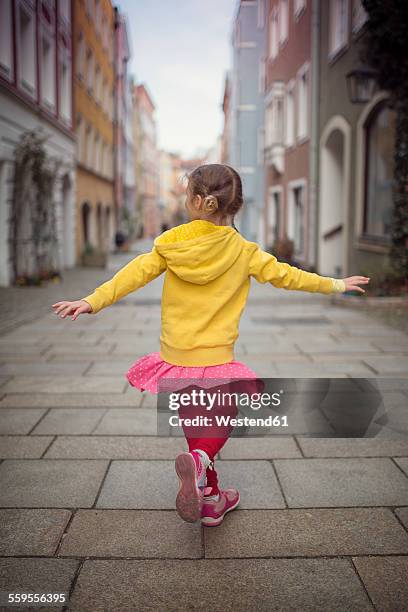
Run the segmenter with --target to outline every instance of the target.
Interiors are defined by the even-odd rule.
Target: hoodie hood
[[[166,259],[167,267],[181,279],[199,285],[203,285],[214,280],[230,269],[240,255],[244,247],[244,241],[241,235],[233,228],[229,226],[218,226],[208,221],[202,220],[197,220],[178,226],[167,231],[155,239],[154,245],[161,256]]]

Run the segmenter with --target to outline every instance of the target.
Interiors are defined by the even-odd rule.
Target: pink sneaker
[[[240,501],[240,496],[238,491],[234,488],[230,488],[225,490],[220,490],[218,500],[204,498],[201,514],[201,523],[206,526],[218,526],[223,520],[226,513],[236,508]]]
[[[194,450],[190,452],[184,452],[178,455],[175,461],[175,469],[180,482],[180,487],[176,499],[176,509],[180,517],[187,522],[195,522],[200,518],[203,501],[203,494],[206,478],[206,469],[210,462],[207,455],[202,451],[198,452]]]

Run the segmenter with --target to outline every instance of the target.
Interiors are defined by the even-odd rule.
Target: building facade
[[[45,238],[38,229],[41,224],[33,221],[35,202],[31,200],[33,175],[29,174],[23,178],[26,183],[27,197],[24,202],[16,202],[15,150],[23,134],[35,130],[44,137],[44,147],[47,160],[57,168],[53,190],[46,213],[52,213],[52,218],[42,223],[50,223],[50,229],[55,235],[55,256],[52,266],[59,270],[75,265],[75,140],[72,121],[72,91],[71,87],[72,45],[71,2],[22,0],[1,0],[0,5],[0,285],[7,286],[14,284],[18,275],[28,277],[39,270],[33,267],[34,258],[45,258],[33,246]]]
[[[134,98],[137,105],[140,124],[141,133],[139,141],[140,150],[139,154],[141,167],[140,175],[142,182],[139,188],[141,195],[141,202],[143,214],[143,236],[146,238],[152,238],[158,235],[160,231],[161,223],[159,203],[159,155],[157,147],[157,132],[155,116],[155,106],[145,84],[140,84],[135,86],[134,91]]]
[[[110,0],[90,0],[86,2],[74,0],[73,9],[74,74],[73,79],[75,128],[77,137],[77,177],[76,210],[77,221],[76,246],[77,261],[80,262],[83,251],[91,245],[103,252],[108,251],[112,244],[115,225],[114,202],[113,147],[114,48],[114,11]]]
[[[312,117],[311,90],[312,75],[311,54],[311,46],[312,0],[269,0],[266,5],[267,9],[267,48],[265,110],[265,157],[266,175],[265,188],[264,235],[265,244],[270,247],[279,239],[288,239],[293,242],[294,250],[293,257],[305,267],[310,266],[310,242],[308,230],[313,222],[309,207],[310,142]]]
[[[345,76],[360,64],[360,50],[364,42],[364,30],[366,15],[360,0],[331,0],[320,4],[320,80],[319,145],[320,167],[319,187],[318,250],[319,268],[322,274],[341,276],[363,273],[368,276],[382,267],[387,260],[390,247],[390,236],[392,212],[392,194],[395,139],[395,113],[387,105],[387,93],[379,91],[365,104],[351,104]]]
[[[236,225],[247,239],[260,241],[261,232],[261,220],[264,201],[264,171],[263,148],[265,49],[265,36],[266,8],[265,3],[254,0],[241,0],[234,20],[232,38],[232,59],[231,82],[229,97],[229,107],[228,164],[237,169],[242,179],[245,198],[245,205],[236,218]]]

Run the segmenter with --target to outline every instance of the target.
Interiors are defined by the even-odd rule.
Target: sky
[[[155,115],[157,124],[158,147],[185,157],[192,157],[213,146],[222,130],[223,121],[222,104],[225,74],[232,64],[231,34],[233,20],[236,12],[237,0],[117,0],[116,4],[127,16],[132,56],[129,72],[134,75],[137,83],[144,83],[156,107]]]

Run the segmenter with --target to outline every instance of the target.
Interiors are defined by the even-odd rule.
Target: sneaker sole
[[[197,486],[195,461],[189,453],[182,453],[175,459],[175,469],[180,482],[180,487],[176,499],[176,509],[180,517],[187,522],[195,522],[200,519],[203,501],[203,494]]]
[[[222,523],[222,522],[224,518],[227,513],[233,510],[239,505],[240,501],[240,496],[238,496],[238,499],[236,503],[225,511],[222,516],[216,519],[217,518],[209,517],[202,517],[201,522],[202,525],[210,527],[214,527],[217,526]]]

